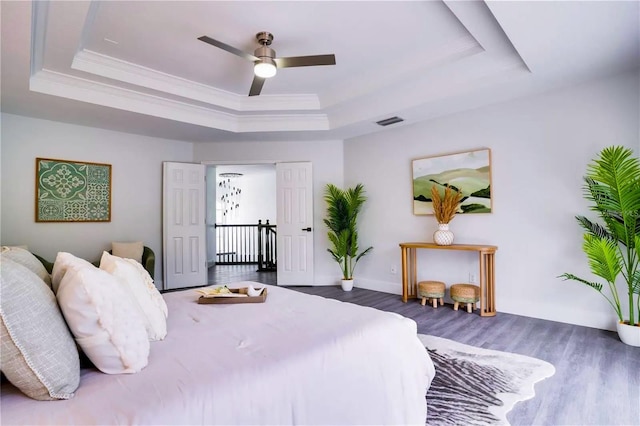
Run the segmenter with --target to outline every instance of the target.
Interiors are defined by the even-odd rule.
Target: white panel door
[[[205,223],[205,166],[199,164],[163,162],[163,232],[164,272],[164,289],[171,289],[207,285],[207,269]]]
[[[214,267],[217,259],[216,234],[216,230],[215,226],[216,220],[216,194],[217,190],[216,179],[216,166],[206,166],[206,233],[207,255],[207,259],[208,267]]]
[[[313,260],[313,201],[312,178],[312,163],[308,162],[298,163],[276,163],[277,235],[277,279],[278,285],[314,285]]]

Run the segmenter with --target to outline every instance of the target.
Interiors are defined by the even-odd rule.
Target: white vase
[[[351,291],[353,287],[353,284],[354,280],[352,279],[342,279],[341,282],[342,289],[345,291]]]
[[[640,326],[630,326],[630,325],[618,322],[616,325],[618,334],[621,341],[626,344],[632,346],[636,347],[640,347]]]
[[[454,234],[449,229],[449,224],[438,224],[438,230],[434,232],[433,237],[435,244],[445,246],[451,245],[454,240]]]

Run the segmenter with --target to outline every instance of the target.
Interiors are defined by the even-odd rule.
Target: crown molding
[[[49,11],[49,1],[37,1],[32,3],[31,26],[32,24],[31,39],[31,50],[30,75],[33,75],[38,72],[43,68],[44,60],[45,43],[47,30],[47,19]]]
[[[260,115],[240,116],[239,119],[237,132],[273,132],[285,130],[288,131],[324,131],[331,130],[328,118],[326,114],[305,114],[304,116],[293,114],[279,114],[277,115]],[[286,125],[286,129],[282,128]]]
[[[30,77],[30,90],[37,92],[119,109],[232,132],[259,132],[317,130],[329,130],[329,123],[325,114],[286,114],[254,115],[237,115],[148,94],[50,70],[43,69]]]
[[[294,95],[264,95],[257,97],[250,97],[229,92],[179,77],[108,56],[90,50],[84,49],[76,53],[70,68],[119,81],[201,102],[230,110],[242,112],[257,111],[297,111],[320,110],[320,103],[317,95],[310,94]]]

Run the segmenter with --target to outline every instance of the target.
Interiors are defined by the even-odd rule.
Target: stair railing
[[[268,219],[264,225],[260,219],[258,222],[258,271],[273,271],[277,269],[277,245],[276,247],[277,235],[276,226],[269,223]]]
[[[264,225],[260,219],[257,224],[240,224],[228,225],[216,224],[215,226],[217,257],[216,263],[222,265],[258,264],[258,271],[271,271],[276,270],[276,245],[277,229],[276,225],[270,224],[268,219]]]

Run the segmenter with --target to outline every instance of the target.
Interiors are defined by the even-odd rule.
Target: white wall
[[[154,250],[156,257],[155,283],[161,287],[162,268],[162,161],[192,161],[193,145],[189,143],[141,136],[24,117],[15,115],[3,114],[1,136],[2,151],[1,166],[2,186],[1,190],[2,206],[1,241],[3,245],[26,244],[34,252],[53,262],[58,251],[66,251],[92,261],[98,259],[104,249],[110,249],[111,241],[142,241]],[[35,188],[34,182],[36,157],[107,163],[112,165],[112,220],[108,223],[36,223],[34,218]]]
[[[360,228],[361,244],[375,246],[372,254],[362,259],[356,270],[356,285],[401,294],[401,274],[390,274],[391,265],[400,265],[399,242],[430,241],[437,225],[433,216],[413,216],[411,161],[417,158],[485,147],[492,149],[492,190],[494,213],[458,216],[450,224],[458,243],[497,244],[496,267],[497,311],[609,329],[614,329],[614,312],[597,292],[578,283],[557,279],[564,271],[591,278],[585,256],[581,251],[582,233],[574,218],[576,214],[590,215],[582,195],[582,180],[587,164],[606,145],[623,145],[635,150],[639,148],[639,75],[635,72],[581,86],[467,112],[419,124],[397,128],[345,141],[345,185],[363,183],[370,199],[363,212]],[[422,250],[419,255],[418,279],[439,279],[449,284],[468,281],[470,272],[477,274],[477,254]]]
[[[234,187],[240,188],[241,193],[237,200],[241,207],[232,213],[226,220],[226,224],[257,224],[260,219],[264,224],[268,219],[271,224],[276,224],[276,173],[275,164],[270,166],[263,165],[257,166],[242,166],[243,176],[234,179],[232,183]],[[217,173],[230,172],[238,169],[234,166],[216,166]],[[217,177],[218,183],[225,178]],[[225,190],[219,190],[217,197],[220,198],[221,191]]]
[[[343,177],[343,141],[296,142],[240,142],[206,143],[194,144],[194,161],[211,162],[236,162],[240,164],[248,164],[252,162],[287,162],[308,161],[313,163],[314,217],[314,281],[316,285],[330,285],[337,284],[340,274],[337,266],[326,250],[328,241],[326,235],[326,229],[322,221],[325,211],[325,206],[323,198],[324,188],[328,182],[338,185],[342,185]]]

